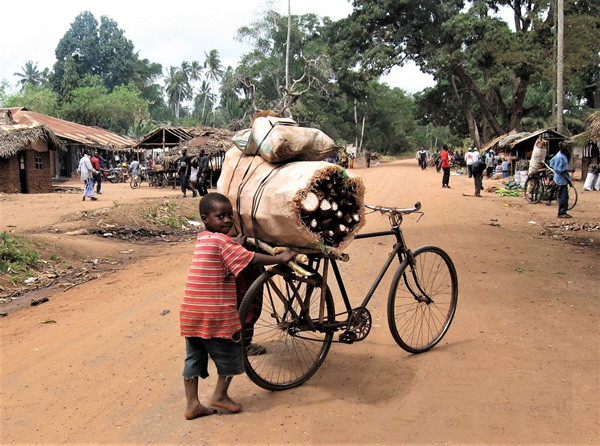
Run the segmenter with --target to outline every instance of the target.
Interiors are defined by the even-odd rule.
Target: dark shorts
[[[245,372],[243,361],[243,355],[242,344],[234,342],[229,339],[214,338],[206,339],[195,337],[186,337],[186,357],[184,366],[183,377],[187,380],[197,377],[206,378],[209,376],[208,369],[208,362],[209,356],[214,361],[219,376],[230,376],[242,374]]]

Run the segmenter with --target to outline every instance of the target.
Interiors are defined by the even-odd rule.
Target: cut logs
[[[234,208],[234,221],[237,232],[274,244],[302,248],[339,251],[351,241],[364,222],[364,186],[362,180],[339,166],[321,161],[290,162],[285,164],[270,164],[260,157],[247,156],[235,148],[227,152],[217,190],[229,198]]]

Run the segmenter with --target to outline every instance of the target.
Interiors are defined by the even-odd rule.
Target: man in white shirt
[[[90,156],[88,151],[86,151],[80,160],[78,170],[80,174],[80,178],[84,183],[83,202],[88,197],[93,201],[98,199],[94,196],[94,176],[99,172],[94,169],[91,163]]]
[[[472,170],[472,166],[474,162],[473,148],[469,148],[465,155],[465,160],[467,168],[468,178],[472,178],[473,175]]]

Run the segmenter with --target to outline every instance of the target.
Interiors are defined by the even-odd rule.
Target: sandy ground
[[[419,356],[406,353],[395,344],[387,327],[385,309],[390,272],[369,304],[375,324],[367,340],[352,345],[334,344],[322,368],[306,384],[294,390],[274,393],[258,388],[244,376],[235,378],[230,393],[245,406],[238,415],[221,414],[186,422],[181,370],[185,347],[178,330],[178,308],[193,248],[192,242],[138,246],[136,261],[117,272],[69,290],[48,291],[49,303],[13,312],[1,320],[1,400],[0,443],[5,444],[323,444],[599,444],[600,312],[598,285],[600,269],[599,232],[576,233],[583,245],[542,235],[542,225],[563,223],[556,219],[556,206],[530,205],[522,198],[504,198],[484,192],[482,199],[462,195],[473,193],[472,179],[451,176],[451,189],[441,189],[441,175],[430,168],[423,173],[413,160],[354,170],[365,178],[369,204],[408,206],[421,200],[425,214],[418,223],[412,215],[402,223],[408,245],[438,244],[450,254],[458,269],[460,293],[456,317],[446,337],[433,350]],[[64,217],[78,211],[134,202],[144,196],[177,197],[175,190],[154,191],[146,187],[134,192],[126,185],[106,184],[100,201],[81,203],[79,195],[62,194],[0,197],[0,229],[49,237],[47,227],[69,227]],[[356,241],[349,248],[350,262],[342,265],[347,288],[356,303],[362,300],[391,247],[392,239],[382,238]],[[600,220],[600,194],[584,193],[573,212],[573,224]],[[82,252],[117,251],[132,244],[83,235],[70,244]],[[387,229],[386,219],[373,213],[363,231]],[[217,378],[213,375],[201,384],[201,397],[206,403]],[[42,324],[49,318],[57,323]],[[484,180],[484,186],[497,183]]]

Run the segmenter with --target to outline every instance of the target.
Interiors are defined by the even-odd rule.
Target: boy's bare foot
[[[241,404],[237,403],[227,396],[217,399],[214,398],[214,397],[209,400],[209,404],[214,407],[227,410],[232,413],[240,412],[242,408]]]
[[[184,415],[187,420],[191,420],[199,417],[211,415],[217,413],[216,409],[210,408],[202,405],[197,406],[191,409],[186,409]]]

